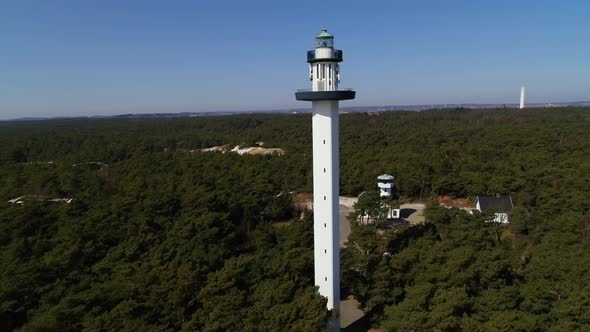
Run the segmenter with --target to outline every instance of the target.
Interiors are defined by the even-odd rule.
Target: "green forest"
[[[311,114],[262,114],[207,117],[143,119],[127,118],[0,122],[0,331],[323,331],[339,312],[329,312],[313,284],[313,216],[294,206],[291,195],[312,190]],[[590,331],[590,108],[565,108],[407,111],[346,113],[340,115],[340,194],[354,196],[376,188],[376,176],[385,173],[394,174],[401,199],[431,201],[432,197],[443,195],[473,199],[477,195],[511,194],[515,206],[507,226],[484,222],[485,217],[428,204],[425,224],[379,232],[371,225],[353,223],[348,245],[341,253],[342,295],[355,295],[372,325],[387,331]],[[284,149],[284,154],[255,155],[200,151],[213,146],[253,146],[261,142],[267,147]]]

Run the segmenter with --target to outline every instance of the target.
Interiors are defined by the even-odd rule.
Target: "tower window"
[[[325,281],[327,281],[327,277],[325,277]]]
[[[327,249],[325,249],[325,253],[327,253]]]
[[[326,173],[326,168],[323,169],[324,173]]]
[[[323,144],[326,144],[326,142],[327,141],[323,140]]]
[[[324,222],[324,227],[327,228],[327,224],[325,223]]]
[[[324,200],[326,200],[326,196],[324,196]]]

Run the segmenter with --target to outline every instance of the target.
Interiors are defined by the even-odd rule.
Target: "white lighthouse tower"
[[[334,48],[334,38],[325,29],[315,37],[315,50],[307,51],[307,61],[309,65],[309,78],[312,82],[312,90],[301,90],[296,92],[296,100],[312,101],[313,161],[314,229],[314,258],[315,282],[319,289],[320,294],[327,297],[327,309],[339,308],[340,295],[339,262],[339,137],[338,123],[339,101],[355,99],[355,90],[339,90],[338,85],[340,78],[339,64],[342,60],[342,51]],[[339,322],[334,322],[336,328]]]
[[[520,104],[519,108],[522,109],[526,108],[525,107],[525,86],[521,86],[520,93]]]

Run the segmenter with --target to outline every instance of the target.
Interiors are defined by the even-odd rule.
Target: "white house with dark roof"
[[[512,210],[513,204],[511,196],[502,196],[498,195],[496,196],[477,196],[475,203],[475,210],[481,212],[494,213],[494,219],[490,220],[490,222],[503,223],[509,223],[508,216]]]

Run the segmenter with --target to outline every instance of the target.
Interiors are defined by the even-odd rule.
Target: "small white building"
[[[378,176],[378,182],[377,184],[380,190],[380,197],[386,197],[394,199],[395,187],[395,180],[394,176],[387,174],[382,175]],[[390,209],[387,213],[387,219],[400,219],[400,209]]]
[[[512,201],[511,196],[502,196],[499,195],[495,196],[477,196],[475,203],[475,210],[482,212],[494,213],[494,218],[488,221],[505,224],[509,222],[508,217],[509,213],[512,211],[513,205]]]

